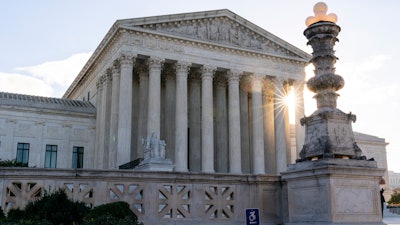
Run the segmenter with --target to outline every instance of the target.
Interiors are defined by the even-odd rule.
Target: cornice
[[[69,98],[71,93],[75,88],[84,78],[85,74],[89,73],[90,71],[96,64],[95,62],[106,52],[120,35],[121,31],[118,27],[116,23],[114,23],[114,24],[108,32],[95,50],[92,55],[86,63],[72,83],[66,91],[62,98]]]
[[[0,107],[3,112],[9,111],[11,113],[20,112],[25,113],[46,114],[50,114],[56,116],[67,116],[81,118],[91,119],[95,119],[96,117],[96,113],[94,112],[74,111],[66,110],[61,108],[59,109],[43,109],[26,106],[16,106],[2,105]]]
[[[118,28],[125,31],[124,32],[133,33],[137,35],[141,35],[159,39],[171,41],[178,44],[186,44],[191,45],[197,47],[204,47],[202,48],[217,50],[229,53],[233,53],[242,55],[259,57],[273,59],[280,61],[292,62],[303,64],[305,65],[309,64],[309,58],[304,59],[297,57],[293,57],[276,54],[250,49],[240,47],[205,41],[202,40],[183,37],[147,29],[137,27],[131,28],[133,27],[126,27],[122,26]]]

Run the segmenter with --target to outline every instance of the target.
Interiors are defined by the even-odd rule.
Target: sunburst
[[[276,97],[275,103],[276,113],[275,117],[277,117],[281,114],[287,113],[288,115],[283,115],[283,117],[288,116],[290,124],[295,124],[299,121],[296,121],[296,111],[299,110],[299,114],[304,113],[303,96],[304,84],[296,85],[292,85],[284,87],[280,87],[276,83],[275,94],[275,99]]]

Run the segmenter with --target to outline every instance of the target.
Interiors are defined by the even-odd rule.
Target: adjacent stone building
[[[50,168],[94,168],[93,160],[95,149],[95,138],[96,128],[95,124],[96,118],[96,109],[90,102],[65,99],[60,99],[7,93],[1,92],[0,95],[0,159],[16,159],[18,162],[27,163],[29,167]]]

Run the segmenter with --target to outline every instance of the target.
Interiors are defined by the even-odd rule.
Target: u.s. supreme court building
[[[144,224],[198,224],[244,224],[246,208],[259,208],[261,224],[278,224],[283,222],[287,213],[285,185],[280,178],[280,173],[286,171],[288,164],[294,163],[304,142],[304,128],[298,123],[290,128],[288,110],[283,100],[289,90],[295,90],[298,96],[302,96],[305,79],[305,68],[311,59],[310,55],[229,10],[216,10],[200,12],[120,20],[116,21],[61,99],[0,92],[0,159],[13,159],[28,164],[28,168],[4,169],[0,176],[0,201],[3,209],[22,207],[29,201],[49,190],[64,188],[70,197],[92,206],[115,201],[126,201]],[[386,168],[385,139],[371,138],[359,145],[373,146],[371,153],[378,161],[378,167]],[[303,98],[297,97],[296,122],[304,115]]]

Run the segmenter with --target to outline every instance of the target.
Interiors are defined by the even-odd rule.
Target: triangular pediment
[[[154,32],[206,42],[214,43],[249,50],[263,52],[269,54],[293,58],[297,58],[308,61],[309,55],[279,38],[250,22],[228,10],[217,10],[211,11],[160,16],[120,20],[116,23],[123,28],[138,28],[150,30]]]

